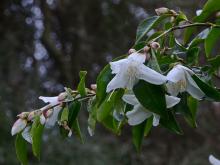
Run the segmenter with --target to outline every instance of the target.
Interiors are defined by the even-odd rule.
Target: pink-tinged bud
[[[11,131],[11,135],[13,136],[18,133],[22,131],[26,126],[27,125],[27,121],[23,119],[18,119],[14,124],[12,127]]]
[[[149,46],[145,46],[143,49],[144,53],[148,53],[150,49],[150,47]]]
[[[27,119],[29,120],[27,121],[32,121],[36,115],[37,114],[33,111],[31,112],[30,112]]]
[[[91,84],[91,86],[90,86],[92,90],[96,91],[97,87],[97,84]]]
[[[20,117],[18,118],[24,119],[28,117],[29,113],[30,112],[23,112],[17,115],[17,117]]]
[[[129,49],[128,53],[129,55],[136,52],[136,50],[134,49]]]
[[[52,115],[53,111],[54,110],[50,109],[45,112],[45,117],[48,118]]]
[[[152,42],[150,45],[152,49],[159,49],[160,47],[159,43],[157,42]]]
[[[169,9],[165,7],[163,7],[155,9],[156,14],[159,16],[164,14],[168,14],[170,10]]]
[[[58,101],[62,102],[63,101],[66,99],[67,95],[67,93],[63,92],[59,94],[58,97]]]

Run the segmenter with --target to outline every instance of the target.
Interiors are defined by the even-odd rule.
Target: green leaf
[[[198,86],[205,94],[206,95],[204,99],[212,101],[220,101],[220,93],[219,91],[208,84],[195,75],[192,76],[192,77],[194,81],[195,81]]]
[[[69,109],[68,120],[68,124],[71,128],[74,123],[76,119],[81,108],[81,103],[77,101],[74,101],[68,105]]]
[[[219,0],[208,0],[204,6],[202,12],[199,16],[195,17],[194,20],[196,22],[202,22],[206,21],[206,19],[214,13],[220,10]]]
[[[194,65],[198,64],[199,55],[200,49],[199,47],[193,47],[191,48],[186,52],[187,56],[186,55],[186,60],[189,65]]]
[[[105,101],[102,103],[97,112],[97,119],[98,121],[102,121],[108,116],[111,114],[112,114],[113,110],[115,107],[117,101],[123,96],[124,92],[124,90],[123,89],[119,89],[119,90],[112,92],[107,96],[109,97],[106,97]]]
[[[153,125],[153,116],[149,117],[151,118],[148,118],[145,126],[144,135],[145,137],[148,136],[149,133]]]
[[[73,131],[79,139],[83,145],[84,143],[84,139],[82,135],[78,120],[77,118],[76,120],[74,120],[72,127],[71,127]]]
[[[165,92],[163,86],[155,85],[149,83],[142,80],[141,80],[133,87],[133,91],[136,97],[143,106],[147,109],[157,114],[166,119],[168,114],[167,114],[165,98]]]
[[[171,131],[172,132],[182,135],[183,133],[183,132],[176,120],[174,116],[172,111],[168,110],[167,109],[168,114],[168,118],[165,119],[163,118],[160,119],[160,124],[164,127]]]
[[[217,56],[208,60],[208,61],[212,67],[212,69],[216,70],[217,69],[220,67],[220,55],[217,55]]]
[[[135,42],[136,44],[140,42],[147,34],[150,30],[156,27],[161,21],[169,16],[170,15],[165,15],[161,16],[156,16],[150,17],[142,21],[138,26],[136,34],[136,42]]]
[[[183,21],[187,21],[188,20],[185,14],[184,13],[180,11],[178,15],[175,20],[175,24],[177,25],[181,22]]]
[[[210,57],[211,54],[216,42],[219,40],[220,36],[220,28],[212,28],[209,33],[206,39],[205,40],[205,47],[206,57]],[[220,25],[220,23],[217,24]]]
[[[26,165],[28,164],[27,153],[27,143],[23,138],[20,132],[19,135],[18,133],[16,137],[15,144],[16,154],[18,159],[22,165]]]
[[[210,29],[207,28],[205,29],[201,32],[189,43],[188,48],[188,49],[192,49],[190,48],[197,46],[204,41],[207,37],[209,33]]]
[[[85,71],[80,71],[79,75],[80,77],[80,81],[77,88],[78,91],[82,97],[87,95],[86,90],[85,83],[85,79],[87,72]]]
[[[133,143],[137,151],[140,152],[141,148],[145,133],[146,126],[147,124],[147,120],[145,120],[145,121],[138,125],[133,126],[132,129],[132,137]]]
[[[63,109],[61,113],[61,117],[60,121],[68,121],[68,117],[69,111],[68,107],[67,107],[63,108]]]
[[[43,126],[40,122],[40,118],[38,115],[37,118],[36,116],[32,125],[31,131],[32,141],[32,150],[34,155],[40,160],[41,145],[42,141],[42,137],[43,133],[44,125]]]
[[[179,104],[178,104],[172,109],[176,110],[174,111],[183,115],[186,121],[191,127],[195,128],[197,126],[196,121],[197,104],[197,100],[196,100],[190,96],[187,97],[187,93],[183,93],[181,96],[181,100]]]
[[[117,135],[120,135],[121,133],[121,127],[123,123],[124,122],[119,122],[112,116],[111,115],[107,116],[104,120],[102,120],[101,124],[102,122],[103,126],[112,132]]]

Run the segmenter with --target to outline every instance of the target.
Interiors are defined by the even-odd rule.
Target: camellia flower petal
[[[53,97],[49,97],[41,96],[38,98],[46,103],[50,103],[51,107],[52,106],[59,104],[58,96]]]
[[[168,82],[166,86],[167,86],[168,93],[174,96],[177,96],[179,93],[187,91],[190,95],[196,99],[201,100],[205,95],[204,93],[198,86],[192,78],[191,76],[195,73],[194,72],[188,68],[181,65],[176,65],[167,75]]]
[[[27,121],[23,119],[18,119],[14,124],[12,127],[11,132],[12,136],[20,132],[26,127],[27,123]]]
[[[28,142],[32,144],[32,138],[30,134],[31,126],[29,126],[25,128],[22,133],[22,137]]]
[[[220,160],[219,160],[212,155],[210,155],[209,158],[209,162],[213,165],[220,165]]]
[[[114,78],[110,81],[107,87],[106,91],[109,92],[112,90],[119,88],[126,88],[131,90],[136,83],[137,83],[139,79],[146,81],[150,83],[159,85],[164,83],[167,81],[166,77],[144,65],[145,59],[146,61],[146,56],[143,54],[135,52],[130,55],[125,59],[113,62],[110,62],[111,69],[113,74],[116,74]]]
[[[45,126],[48,128],[53,127],[57,121],[58,119],[59,112],[61,111],[62,107],[61,106],[57,106],[53,108],[53,111],[50,117],[48,118],[47,118]]]
[[[130,94],[125,94],[122,98],[125,102],[134,106],[133,110],[127,112],[126,115],[127,116],[129,125],[137,125],[141,123],[148,118],[150,118],[153,114],[153,126],[158,126],[159,124],[160,117],[159,115],[152,112],[143,107],[139,102],[135,96],[136,95]],[[167,108],[170,108],[174,106],[180,102],[180,98],[174,97],[175,96],[170,96],[166,95],[166,100]]]

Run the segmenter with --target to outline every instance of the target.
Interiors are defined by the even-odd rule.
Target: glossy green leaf
[[[80,126],[78,120],[79,119],[75,119],[71,127],[71,128],[76,135],[78,137],[82,144],[84,143],[84,139],[82,134],[81,131]]]
[[[34,120],[33,124],[32,125],[31,131],[32,141],[32,150],[34,155],[39,159],[40,159],[40,155],[41,149],[42,138],[44,127],[45,126],[40,123],[40,118],[38,115]]]
[[[219,40],[220,36],[220,28],[212,28],[209,33],[206,39],[205,40],[205,47],[206,57],[210,57],[210,56],[215,45],[218,40]],[[220,24],[219,22],[218,25]]]
[[[141,148],[145,133],[145,131],[147,120],[145,120],[145,121],[138,125],[132,127],[132,137],[133,143],[137,151],[140,152]]]
[[[167,110],[168,113],[168,117],[166,118],[161,118],[160,120],[160,124],[164,127],[171,131],[172,132],[182,135],[183,133],[183,132],[176,120],[174,115],[172,111],[171,110]]]
[[[117,135],[120,135],[121,133],[121,127],[123,123],[124,122],[120,122],[115,119],[114,118],[114,117],[110,115],[108,116],[104,119],[103,119],[101,123],[102,123],[104,127],[111,131],[113,133]]]
[[[149,117],[151,118],[148,118],[145,126],[144,135],[145,137],[148,136],[153,125],[153,116]]]
[[[85,71],[80,71],[79,75],[80,77],[80,81],[78,85],[77,89],[81,96],[86,96],[87,92],[86,94],[85,80],[85,79],[87,72]]]
[[[68,105],[69,109],[68,118],[68,124],[71,128],[73,124],[76,119],[81,108],[81,103],[77,101],[74,101]]]
[[[124,90],[123,89],[119,89],[119,90],[112,92],[107,96],[105,100],[98,109],[97,114],[97,119],[98,121],[102,121],[113,112],[114,109],[117,101],[123,96],[124,92]]]
[[[198,47],[193,47],[189,49],[186,53],[187,57],[186,55],[186,60],[189,65],[194,65],[198,64],[199,56],[200,48]]]
[[[220,55],[217,55],[217,56],[208,60],[208,61],[212,67],[212,69],[217,70],[220,66]]]
[[[16,154],[18,159],[22,165],[26,165],[28,164],[27,151],[27,143],[23,138],[21,134],[22,133],[18,133],[16,137],[15,144]]]
[[[220,92],[216,89],[210,85],[205,82],[195,75],[192,76],[193,79],[199,87],[205,94],[206,95],[204,99],[212,101],[220,101]]]
[[[133,87],[133,91],[136,97],[143,106],[147,109],[157,114],[166,119],[168,114],[166,108],[165,96],[165,92],[163,86],[162,86],[151,84],[142,80],[141,80]]]
[[[219,0],[208,0],[205,4],[203,8],[202,13],[198,16],[194,18],[194,21],[197,22],[202,22],[206,21],[207,18],[217,11],[219,11],[220,9],[220,5]]]

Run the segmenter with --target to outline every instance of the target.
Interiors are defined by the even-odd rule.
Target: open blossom
[[[217,159],[212,155],[209,156],[209,161],[211,164],[212,165],[220,165],[220,160]]]
[[[148,67],[144,65],[146,58],[145,54],[143,54],[135,52],[130,55],[125,59],[122,59],[114,62],[110,62],[111,70],[112,70],[112,74],[116,74],[114,78],[110,81],[107,87],[106,91],[109,92],[112,90],[119,88],[126,88],[131,90],[136,83],[137,83],[139,79],[144,80],[150,83],[158,85],[162,84],[166,82],[166,77]]]
[[[193,97],[199,100],[202,99],[205,95],[192,78],[191,76],[194,75],[194,72],[188,68],[179,64],[180,65],[176,65],[167,75],[168,83],[167,82],[167,87],[168,93],[172,95],[172,96],[176,96],[181,92],[187,92]]]
[[[127,112],[126,115],[127,116],[129,125],[136,125],[142,123],[145,119],[150,118],[153,114],[153,126],[155,126],[159,125],[160,116],[159,115],[152,112],[143,107],[139,102],[135,96],[136,95],[131,94],[127,94],[123,96],[123,99],[125,102],[134,106],[133,110]],[[173,96],[169,96],[167,95],[165,96],[166,100],[167,108],[170,108],[174,106],[180,102],[180,98],[175,97]]]
[[[12,136],[20,132],[26,127],[27,123],[28,122],[24,119],[19,118],[14,124],[12,127],[11,132]]]

